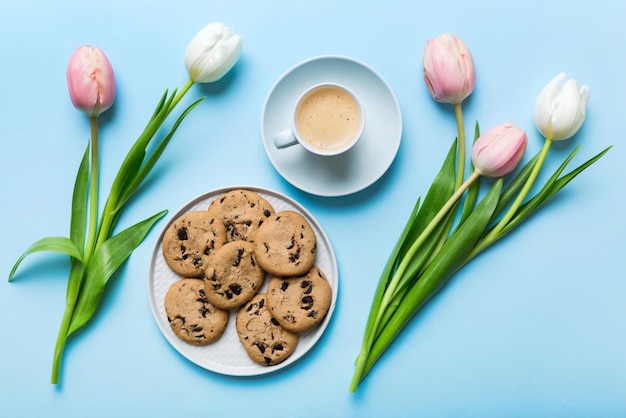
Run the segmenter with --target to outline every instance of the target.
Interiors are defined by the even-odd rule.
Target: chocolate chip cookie
[[[299,338],[298,334],[292,333],[282,328],[269,312],[266,302],[266,296],[263,292],[254,296],[252,300],[240,308],[236,320],[236,327],[239,338],[249,357],[256,363],[269,366],[278,364],[285,360],[295,351]]]
[[[268,218],[275,213],[274,209],[268,201],[255,192],[243,189],[234,189],[219,196],[209,205],[208,210],[213,216],[222,221],[226,228],[228,241],[241,240],[254,241],[254,237],[259,226]]]
[[[325,275],[317,266],[313,266],[305,275],[294,277],[279,277],[275,276],[270,279],[267,289],[267,304],[272,315],[284,329],[296,333],[304,332],[314,327],[322,321],[330,308],[332,297],[332,289]]]
[[[215,307],[206,300],[203,281],[196,278],[184,278],[173,283],[169,288],[165,297],[164,304],[169,324],[175,335],[184,341],[196,345],[206,345],[218,339],[225,331],[229,317],[229,312]]]
[[[173,222],[164,233],[162,244],[162,252],[166,263],[174,272],[184,277],[202,277],[206,266],[206,262],[210,254],[215,250],[221,247],[226,240],[226,229],[221,221],[206,211],[194,211],[182,215]]]
[[[204,278],[206,298],[209,302],[222,309],[230,309],[240,307],[260,291],[265,279],[265,273],[256,261],[253,244],[247,241],[238,240],[226,243],[212,254],[208,260]]]
[[[279,276],[298,276],[306,273],[314,264],[316,255],[317,245],[315,233],[311,226],[304,216],[297,212],[289,210],[285,210],[276,213],[268,218],[258,229],[255,241],[255,248],[258,262],[265,271],[271,274]]]

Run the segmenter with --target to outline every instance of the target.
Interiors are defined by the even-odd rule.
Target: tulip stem
[[[456,183],[457,190],[461,185],[463,181],[465,169],[465,132],[463,116],[462,111],[462,107],[461,103],[457,103],[453,105],[457,124],[458,134],[458,165]]]
[[[172,101],[168,110],[167,114],[169,115],[169,114],[177,105],[180,101],[185,95],[194,83],[190,78],[187,82]]]
[[[97,116],[90,116],[91,136],[91,167],[89,201],[89,214],[87,242],[83,262],[85,266],[87,265],[94,249],[95,240],[97,235],[97,222],[98,200],[99,171],[98,168],[98,120]]]

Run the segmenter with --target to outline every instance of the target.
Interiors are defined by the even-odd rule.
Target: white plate
[[[273,372],[292,364],[308,352],[322,336],[334,312],[338,289],[338,272],[335,255],[327,236],[318,222],[303,206],[288,197],[271,190],[248,186],[232,186],[211,191],[192,200],[175,213],[163,229],[154,246],[148,274],[148,292],[150,307],[159,328],[171,345],[182,355],[199,366],[217,373],[235,376],[247,376],[260,375]],[[295,352],[283,362],[274,366],[261,366],[251,361],[239,341],[235,327],[236,310],[232,310],[226,330],[219,340],[207,346],[197,346],[186,343],[175,336],[169,325],[164,307],[165,295],[171,284],[181,278],[169,269],[162,255],[161,244],[164,232],[175,219],[190,211],[207,209],[211,201],[218,196],[232,189],[245,189],[253,191],[265,198],[272,205],[276,211],[289,210],[297,211],[306,218],[314,230],[317,240],[317,249],[316,264],[325,274],[333,291],[331,306],[323,322],[317,327],[301,335]],[[266,291],[267,281],[261,291]]]
[[[393,161],[398,151],[401,139],[402,127],[401,111],[394,92],[384,79],[371,67],[360,61],[345,56],[320,56],[301,62],[284,73],[271,88],[265,101],[261,117],[261,133],[266,153],[277,171],[289,182],[296,187],[308,193],[326,197],[347,195],[363,190],[379,179],[387,170]],[[272,139],[276,133],[289,127],[291,111],[299,94],[312,85],[323,82],[336,82],[344,85],[354,92],[363,103],[366,120],[366,126],[363,136],[356,146],[342,155],[330,157],[321,157],[308,152],[302,147],[298,145],[279,150],[274,147]]]

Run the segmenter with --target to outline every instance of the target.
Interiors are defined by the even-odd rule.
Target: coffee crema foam
[[[329,151],[340,149],[352,143],[355,138],[359,134],[361,123],[361,116],[358,105],[353,97],[343,89],[333,86],[323,86],[309,92],[301,101],[296,113],[296,123],[302,137],[312,146],[319,149]]]

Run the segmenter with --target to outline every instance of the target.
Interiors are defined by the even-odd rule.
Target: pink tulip
[[[491,128],[482,134],[476,141],[473,146],[472,153],[472,161],[477,171],[482,175],[495,178],[504,176],[514,170],[522,158],[526,149],[527,141],[527,137],[526,132],[515,126],[511,123],[505,123]]]
[[[475,73],[473,60],[470,51],[460,38],[446,33],[431,39],[427,42],[424,53],[423,62],[424,78],[431,94],[435,100],[442,103],[459,104],[472,93],[475,85]]]
[[[101,49],[88,46],[80,46],[71,57],[66,72],[70,97],[74,106],[89,116],[97,116],[111,107],[115,98],[115,87],[113,70],[109,61]]]

